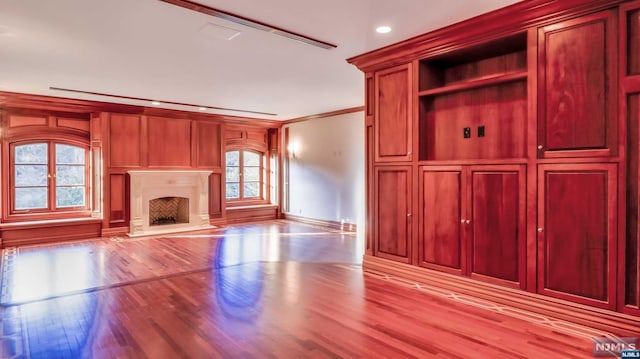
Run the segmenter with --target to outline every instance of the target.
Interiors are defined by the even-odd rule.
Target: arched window
[[[76,143],[48,140],[50,141],[33,141],[14,142],[10,144],[10,164],[11,168],[10,183],[10,214],[23,214],[43,212],[68,212],[88,209],[89,205],[88,197],[89,151],[88,147]]]
[[[261,200],[265,199],[264,190],[264,154],[261,152],[245,149],[227,151],[225,156],[226,160],[226,197],[227,201],[257,200]]]

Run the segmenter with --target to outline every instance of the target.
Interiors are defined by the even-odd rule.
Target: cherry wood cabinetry
[[[618,299],[619,305],[625,312],[640,316],[640,224],[639,220],[640,184],[640,65],[640,1],[636,0],[622,5],[619,14],[621,24],[620,51],[622,61],[620,71],[621,83],[623,91],[621,95],[621,115],[626,121],[627,129],[626,186],[625,211],[626,209],[626,239],[620,242],[618,251],[622,259],[619,263],[618,272],[618,283],[623,289]]]
[[[421,266],[470,276],[491,282],[513,286],[525,286],[525,216],[526,180],[524,166],[514,165],[486,166],[425,166],[420,168],[420,199],[419,262]]]
[[[408,263],[411,252],[411,234],[412,204],[411,187],[412,172],[410,166],[381,166],[375,168],[375,190],[376,198],[375,231],[376,237],[374,251],[375,255],[385,258]]]
[[[538,175],[538,218],[539,262],[539,290],[546,294],[611,309],[615,304],[615,289],[617,228],[617,164],[551,164],[539,166]]]
[[[420,188],[421,192],[419,241],[419,262],[421,266],[457,273],[462,273],[467,270],[463,258],[467,257],[466,251],[467,247],[463,241],[463,232],[465,224],[463,208],[466,204],[464,200],[462,166],[446,166],[436,167],[420,167]]]
[[[447,276],[469,282],[469,290],[487,298],[503,298],[514,291],[566,308],[578,308],[571,302],[598,308],[589,319],[606,324],[617,312],[640,316],[640,124],[640,1],[608,0],[529,0],[347,60],[365,73],[367,112],[366,132],[375,138],[367,153],[368,183],[374,190],[368,192],[367,206],[375,222],[367,236],[375,251],[365,253],[364,266],[424,278]],[[400,192],[417,199],[411,203],[399,201],[398,186],[391,183],[407,184]],[[410,236],[406,249],[392,241]],[[388,173],[379,171],[387,166],[405,171]],[[417,213],[412,222],[400,215]],[[397,261],[387,261],[391,251]]]
[[[616,153],[617,149],[616,78],[616,59],[617,29],[615,11],[609,10],[542,27],[539,31],[539,102],[540,120],[538,128],[538,146],[541,157],[566,156],[608,156]]]
[[[375,73],[375,80],[375,161],[380,162],[410,161],[412,148],[412,131],[411,70],[411,64],[406,64]]]

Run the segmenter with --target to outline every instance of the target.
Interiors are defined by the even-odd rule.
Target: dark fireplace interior
[[[189,223],[189,199],[182,197],[161,197],[149,201],[149,222],[150,226],[159,225],[163,225],[185,223]]]

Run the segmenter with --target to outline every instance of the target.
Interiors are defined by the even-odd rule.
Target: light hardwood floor
[[[203,234],[139,238],[107,238],[63,244],[4,249],[2,259],[2,331],[0,355],[6,358],[316,358],[592,358],[592,337],[616,334],[605,333],[462,296],[433,287],[361,270],[362,240],[355,235],[287,221],[266,222],[233,226]]]

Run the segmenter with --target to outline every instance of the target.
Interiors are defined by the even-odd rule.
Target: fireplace
[[[172,224],[183,223],[189,223],[189,199],[184,197],[160,197],[149,201],[149,225],[152,226]]]
[[[128,171],[130,178],[131,219],[129,236],[140,236],[212,228],[209,222],[209,204],[208,181],[211,171],[170,170],[166,171],[139,171]]]

